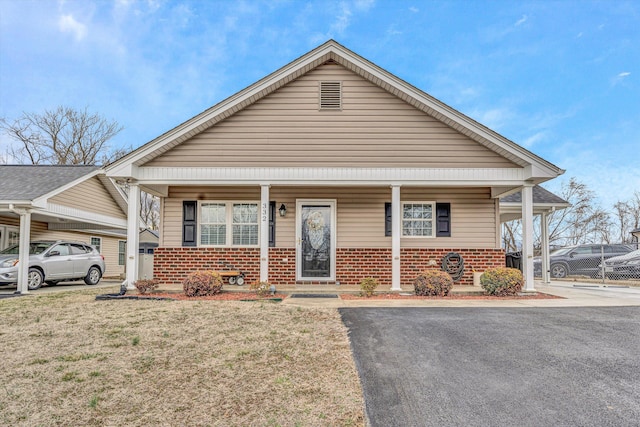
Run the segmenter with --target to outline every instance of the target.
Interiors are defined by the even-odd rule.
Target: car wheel
[[[54,286],[58,284],[60,282],[56,281],[45,281],[45,285],[46,284],[49,286]]]
[[[244,277],[242,276],[238,276],[236,282],[237,285],[240,286],[244,285],[245,281]]]
[[[237,277],[235,276],[229,276],[228,281],[230,285],[235,285],[236,283],[236,281]]]
[[[43,274],[38,269],[34,268],[30,268],[28,274],[28,290],[35,290],[41,287],[43,283],[44,279]]]
[[[84,280],[87,285],[95,285],[100,281],[101,277],[101,273],[99,268],[94,266],[92,266],[85,277]]]
[[[561,264],[555,264],[551,266],[551,275],[552,277],[557,279],[561,279],[566,277],[568,273],[566,266],[565,266]]]

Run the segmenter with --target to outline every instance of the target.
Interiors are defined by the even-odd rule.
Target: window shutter
[[[385,202],[385,236],[392,236],[392,220],[391,216],[392,214],[391,203],[389,202]]]
[[[197,201],[183,201],[183,218],[182,241],[182,246],[197,246],[197,230],[196,232],[197,224],[197,217],[196,213],[197,207]]]
[[[451,237],[451,229],[450,224],[451,220],[450,215],[450,203],[436,203],[436,237]]]
[[[341,110],[341,82],[320,82],[320,110]]]
[[[270,201],[269,204],[269,247],[275,247],[275,227],[276,207],[276,201]]]

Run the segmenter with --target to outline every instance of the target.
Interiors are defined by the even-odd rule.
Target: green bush
[[[435,269],[429,269],[420,273],[414,280],[414,289],[416,295],[425,296],[447,296],[453,287],[453,281],[450,275],[443,271]]]
[[[223,283],[222,278],[219,273],[212,271],[195,271],[187,276],[183,282],[183,287],[185,295],[190,297],[199,296],[207,296],[221,293]]]
[[[264,297],[268,295],[270,291],[270,286],[269,282],[256,280],[256,281],[250,284],[249,288],[254,291],[255,291],[258,296],[260,297]]]
[[[498,268],[489,268],[481,275],[480,280],[482,288],[490,295],[503,296],[508,296],[517,294],[522,288],[524,281],[522,273],[519,269],[500,267]]]
[[[368,277],[361,280],[360,285],[360,290],[361,288],[360,295],[362,296],[371,297],[374,293],[376,289],[379,285],[379,283],[377,279],[370,277]]]
[[[153,291],[157,289],[159,285],[158,281],[153,279],[145,279],[141,280],[134,281],[134,285],[140,294],[146,294],[151,291]]]

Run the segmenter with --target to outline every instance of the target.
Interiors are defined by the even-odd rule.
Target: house
[[[106,167],[107,177],[128,182],[130,190],[129,211],[136,212],[141,188],[161,198],[160,243],[154,254],[154,276],[162,283],[179,283],[189,272],[198,269],[224,269],[232,266],[247,272],[249,281],[262,280],[277,284],[358,284],[363,277],[372,277],[396,290],[410,285],[417,274],[429,265],[438,265],[449,251],[462,255],[467,270],[459,283],[472,284],[472,271],[504,265],[504,252],[501,248],[499,198],[521,191],[524,230],[525,287],[533,290],[532,254],[533,186],[561,175],[564,171],[331,40]],[[138,237],[135,220],[129,219],[127,281],[130,288],[136,278]]]
[[[104,255],[106,266],[105,277],[119,277],[124,275],[126,239],[122,237],[121,231],[127,229],[127,203],[122,193],[98,166],[4,165],[0,165],[0,250],[15,244],[21,244],[20,260],[26,259],[30,240],[70,240],[86,242],[95,246]],[[26,285],[21,289],[19,280],[19,291],[26,291]]]

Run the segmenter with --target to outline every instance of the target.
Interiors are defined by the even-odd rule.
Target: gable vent
[[[341,82],[320,82],[320,110],[341,110]]]

